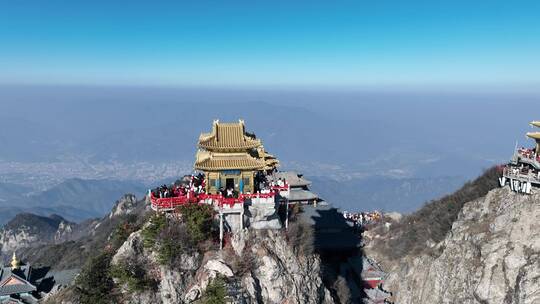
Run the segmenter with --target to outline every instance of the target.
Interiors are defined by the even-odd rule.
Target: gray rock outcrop
[[[137,204],[137,199],[135,195],[131,194],[127,194],[123,196],[115,203],[115,204],[112,209],[112,210],[109,215],[109,218],[122,215],[129,214],[134,210]]]
[[[227,281],[228,299],[231,303],[298,303],[333,303],[330,293],[325,287],[320,276],[320,260],[316,254],[297,256],[290,249],[281,231],[266,230],[255,233],[244,230],[237,237],[233,238],[234,245],[221,251],[207,251],[203,258],[197,253],[187,254],[181,258],[182,265],[173,267],[159,265],[156,253],[144,248],[140,231],[132,233],[112,258],[112,265],[128,260],[136,260],[146,267],[146,273],[153,273],[159,282],[157,291],[139,292],[130,292],[124,290],[124,303],[191,303],[200,299],[209,283],[218,275]],[[250,268],[240,273],[235,265],[241,258],[252,261]]]
[[[277,207],[275,203],[270,204],[264,203],[254,203],[248,207],[248,217],[250,227],[254,229],[279,229],[282,227],[281,223],[277,214]]]
[[[13,252],[22,249],[43,244],[60,243],[71,239],[78,228],[77,224],[69,222],[61,217],[56,215],[52,215],[48,217],[27,213],[21,213],[16,216],[0,230],[0,244],[1,252],[8,257]]]
[[[393,292],[395,303],[406,304],[429,303],[464,303],[477,304],[512,303],[529,304],[540,303],[540,192],[530,196],[513,193],[507,188],[499,188],[491,191],[484,197],[465,204],[451,230],[442,242],[430,245],[430,251],[417,256],[408,255],[404,258],[394,261],[388,259],[378,252],[368,249],[368,253],[382,263],[386,271],[390,274],[385,284],[386,289]]]

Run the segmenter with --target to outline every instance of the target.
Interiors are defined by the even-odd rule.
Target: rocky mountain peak
[[[40,229],[56,228],[60,222],[65,221],[65,219],[60,216],[56,215],[46,216],[42,216],[30,213],[19,213],[4,226],[4,229],[16,229],[25,226]]]
[[[124,215],[132,213],[135,209],[137,205],[137,199],[135,195],[131,194],[125,194],[118,200],[116,202],[111,211],[109,215],[109,218],[113,218],[112,217]]]
[[[418,254],[408,254],[398,260],[391,259],[376,247],[368,248],[368,253],[377,258],[390,274],[384,286],[394,293],[395,303],[476,303],[480,304],[491,303],[539,303],[538,280],[540,274],[540,191],[530,195],[517,194],[506,187],[491,190],[484,196],[464,204],[456,219],[451,225],[451,229],[441,241],[428,245],[431,249]]]
[[[77,224],[68,221],[56,214],[49,216],[42,216],[29,213],[20,213],[7,223],[0,231],[0,242],[2,253],[7,254],[19,249],[42,244],[62,242],[69,239],[76,228]]]

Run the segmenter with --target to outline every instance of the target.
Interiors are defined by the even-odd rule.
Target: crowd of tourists
[[[205,192],[205,180],[203,174],[186,176],[183,180],[177,180],[174,184],[168,185],[164,184],[156,188],[152,189],[152,193],[154,197],[159,198],[165,198],[180,197],[188,195],[188,193],[200,194]]]
[[[240,193],[233,188],[226,188],[220,187],[219,190],[218,190],[221,195],[226,198],[238,198],[239,194]]]
[[[515,176],[520,175],[527,175],[531,177],[533,177],[539,180],[540,180],[540,170],[535,170],[535,169],[528,166],[524,166],[523,164],[519,167],[509,167],[507,173]]]
[[[262,172],[257,172],[254,177],[255,188],[255,192],[258,192],[263,194],[271,192],[271,188],[274,184],[274,182],[269,181],[268,176]]]
[[[196,175],[186,176],[181,180],[179,180],[169,186],[165,184],[151,190],[154,197],[157,198],[168,198],[185,196],[191,193],[192,194],[197,195],[205,192],[206,183],[204,174],[200,173]],[[285,179],[280,178],[273,181],[269,181],[266,175],[262,173],[260,173],[255,176],[255,184],[256,186],[255,191],[262,194],[266,194],[271,192],[274,186],[284,187],[286,184]],[[238,198],[240,193],[235,188],[229,187],[225,188],[223,187],[219,187],[218,191],[224,198]]]
[[[375,223],[381,220],[382,219],[382,215],[379,211],[367,212],[353,213],[346,211],[342,213],[344,217],[347,221],[349,221],[353,222],[355,226],[360,227],[368,224]]]
[[[281,177],[279,178],[278,179],[278,180],[274,181],[273,180],[270,184],[271,187],[279,186],[277,187],[284,187],[286,184],[285,179],[282,179]]]
[[[522,156],[527,158],[530,159],[536,160],[536,161],[540,162],[540,155],[537,155],[536,151],[534,148],[532,149],[521,147],[522,148],[518,149],[518,153]]]
[[[259,193],[263,194],[267,194],[272,192],[272,188],[277,186],[280,187],[284,187],[286,184],[284,179],[280,178],[278,178],[278,180],[269,181],[265,179],[263,183],[259,184],[259,188],[258,189]]]

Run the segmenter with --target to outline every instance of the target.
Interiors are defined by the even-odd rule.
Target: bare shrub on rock
[[[288,242],[295,254],[300,255],[311,255],[314,251],[314,228],[310,225],[302,221],[294,221],[289,224],[286,234]]]
[[[375,248],[389,257],[393,259],[398,259],[410,254],[417,254],[427,249],[430,244],[439,242],[443,240],[451,229],[454,222],[457,218],[465,203],[472,201],[484,196],[490,191],[498,186],[498,178],[500,174],[497,168],[494,167],[487,170],[479,177],[472,181],[467,182],[462,188],[452,194],[447,195],[437,200],[432,201],[426,204],[419,210],[405,217],[399,223],[393,224],[387,234],[393,236],[383,241],[375,244]]]

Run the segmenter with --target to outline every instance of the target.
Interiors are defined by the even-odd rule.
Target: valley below
[[[205,288],[213,288],[216,277],[224,277],[225,290],[234,303],[282,302],[285,298],[304,303],[362,303],[359,287],[352,278],[339,271],[351,267],[316,250],[308,243],[300,241],[305,235],[297,235],[299,243],[291,243],[294,233],[304,233],[295,228],[284,235],[270,231],[248,232],[236,236],[224,252],[210,248],[187,251],[180,259],[180,264],[163,264],[159,252],[144,245],[147,226],[153,215],[146,201],[131,195],[122,195],[103,217],[75,223],[58,216],[39,216],[31,214],[20,214],[4,226],[0,239],[5,256],[16,250],[24,260],[36,265],[51,265],[51,273],[67,279],[66,283],[46,297],[48,303],[76,303],[73,286],[74,274],[90,271],[88,266],[100,259],[100,251],[109,254],[107,260],[112,265],[139,265],[141,273],[153,284],[139,289],[129,285],[125,278],[114,282],[121,285],[114,292],[123,303],[189,303],[206,296]],[[538,236],[540,216],[540,194],[522,195],[497,186],[497,170],[491,169],[475,180],[469,182],[455,192],[431,201],[416,211],[399,218],[383,213],[383,221],[368,225],[362,235],[364,247],[352,256],[366,256],[377,262],[387,275],[381,288],[392,295],[387,300],[394,303],[469,303],[474,304],[497,303],[538,303],[540,296],[536,287],[540,271],[540,261]],[[246,267],[256,267],[246,273]]]

